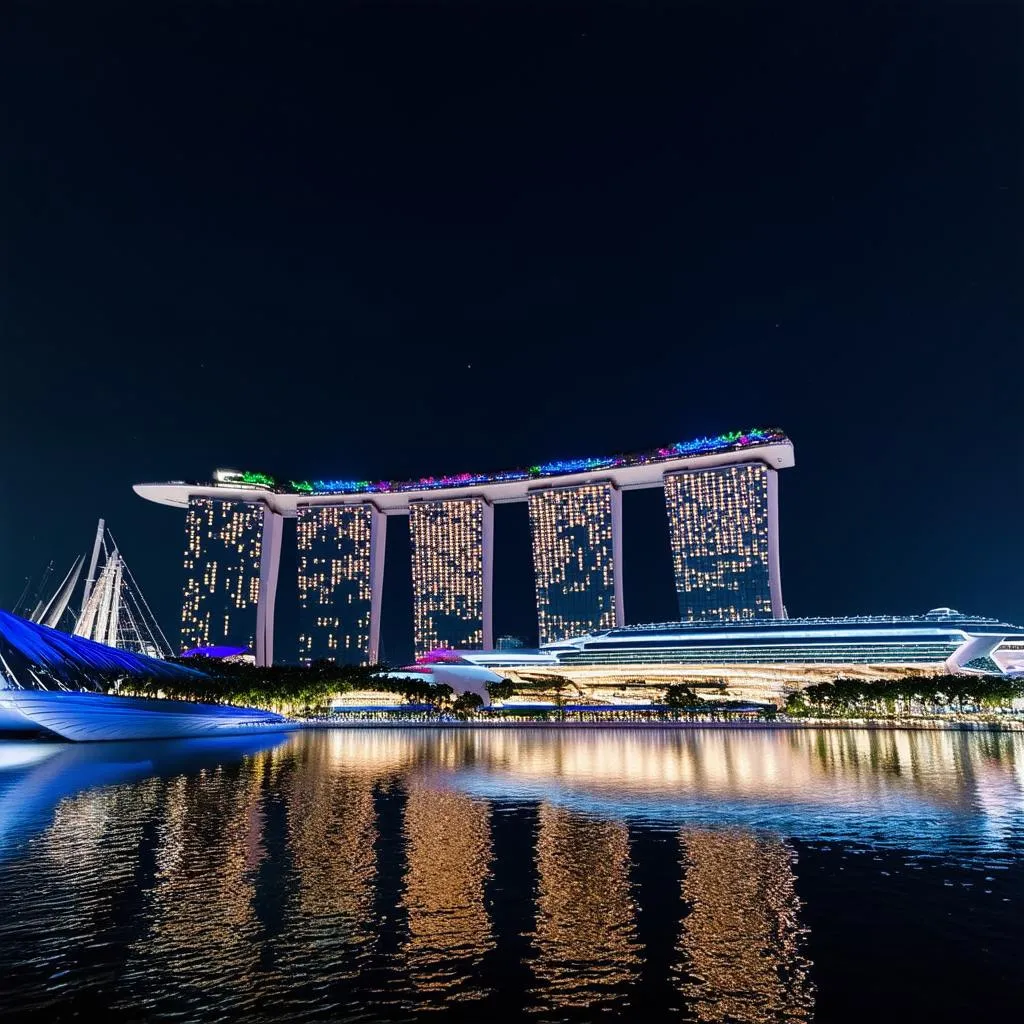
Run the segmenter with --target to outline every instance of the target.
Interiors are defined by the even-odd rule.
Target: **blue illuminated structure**
[[[204,677],[205,673],[162,660],[108,646],[25,620],[0,610],[0,688],[101,690],[110,678],[152,678],[166,680],[184,680]]]
[[[180,652],[182,658],[199,657],[205,657],[215,659],[226,659],[243,657],[249,653],[249,648],[223,645],[213,645],[209,646],[202,646]]]
[[[297,725],[277,713],[228,705],[145,697],[127,697],[105,692],[126,679],[151,679],[170,682],[205,678],[204,672],[71,636],[0,611],[0,730],[37,730],[75,741],[136,740],[263,735],[291,730]]]

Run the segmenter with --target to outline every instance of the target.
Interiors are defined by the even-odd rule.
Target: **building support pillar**
[[[482,607],[482,648],[490,651],[494,646],[493,613],[493,574],[494,552],[494,506],[487,500],[481,498],[482,512],[482,570],[483,584]]]
[[[260,565],[260,584],[257,614],[255,645],[255,665],[262,667],[272,666],[273,662],[274,628],[276,591],[278,582],[283,525],[283,517],[264,505]]]
[[[380,643],[380,628],[384,567],[385,561],[387,516],[369,502],[371,512],[370,589],[370,614],[367,658],[370,664],[375,664],[379,661]]]
[[[778,471],[769,467],[767,471],[768,559],[769,590],[772,609],[772,618],[777,619],[786,618],[782,597],[780,571],[779,518],[778,503]]]
[[[612,550],[614,578],[614,623],[617,628],[625,624],[623,597],[623,573],[624,569],[623,558],[622,501],[622,492],[616,485],[610,484],[608,489],[611,504]]]

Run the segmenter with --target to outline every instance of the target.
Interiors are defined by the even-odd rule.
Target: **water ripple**
[[[1024,746],[1018,735],[935,733],[465,730],[461,731],[336,730],[276,739],[78,746],[6,745],[0,758],[0,963],[7,1019],[59,1020],[101,1014],[112,1020],[215,1021],[237,1020],[543,1020],[640,1019],[722,1021],[812,1020],[838,989],[855,1001],[858,979],[839,920],[872,927],[891,913],[890,932],[919,919],[920,958],[931,940],[957,944],[960,969],[991,975],[1000,992],[1024,995],[1011,955],[1024,937],[1018,907],[1023,894]]]

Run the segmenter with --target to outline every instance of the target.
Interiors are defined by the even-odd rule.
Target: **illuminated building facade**
[[[300,627],[299,636],[299,659],[304,664],[323,659],[348,664],[372,663],[378,661],[381,599],[386,519],[370,502],[354,505],[300,506],[297,512],[298,582]]]
[[[541,643],[554,642],[602,628],[623,624],[621,572],[621,493],[612,483],[602,482],[578,486],[530,491],[528,502],[534,565],[539,637]]]
[[[273,612],[281,538],[281,517],[260,503],[196,497],[188,499],[181,633],[182,650],[223,645],[254,649],[257,664],[273,663]]]
[[[827,618],[758,619],[739,622],[695,621],[623,626],[557,642],[535,649],[442,652],[438,666],[445,682],[465,689],[471,681],[477,688],[504,679],[535,684],[547,678],[570,681],[581,694],[597,697],[626,693],[641,699],[660,696],[660,688],[680,682],[693,688],[726,689],[730,697],[781,702],[791,690],[841,677],[861,679],[899,678],[914,675],[1005,672],[998,653],[1009,645],[1024,647],[1024,627],[963,613],[941,606],[922,615]]]
[[[189,573],[183,612],[183,639],[191,646],[214,646],[233,635],[244,645],[255,632],[256,661],[271,657],[273,609],[282,517],[297,519],[302,660],[375,661],[383,576],[384,516],[409,516],[412,552],[414,647],[418,657],[436,648],[480,649],[492,646],[491,600],[493,505],[526,501],[531,525],[537,611],[541,643],[556,643],[590,631],[623,626],[621,493],[631,489],[665,488],[682,619],[692,621],[782,617],[778,569],[776,471],[794,465],[792,442],[778,428],[760,428],[679,442],[637,453],[558,460],[491,473],[463,473],[406,480],[279,480],[263,472],[216,470],[213,481],[137,484],[134,489],[144,499],[186,510],[189,518]],[[235,559],[228,608],[216,608],[215,594],[223,598],[224,570]],[[216,538],[237,533],[251,538],[248,550]],[[256,608],[256,626],[242,629],[242,613]],[[236,563],[249,557],[248,571]],[[229,526],[235,516],[243,526]]]
[[[437,648],[477,648],[493,646],[491,599],[493,564],[493,506],[481,498],[470,498],[461,500],[412,502],[409,506],[413,589],[414,645],[417,657]]]
[[[664,479],[666,507],[669,519],[672,557],[681,621],[730,621],[758,618],[779,618],[783,616],[779,575],[777,532],[777,473],[762,463],[745,463],[677,473],[666,473]]]

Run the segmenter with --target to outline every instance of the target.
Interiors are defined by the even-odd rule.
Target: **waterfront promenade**
[[[303,729],[416,729],[437,730],[494,729],[595,730],[704,730],[708,729],[765,731],[782,730],[830,729],[912,731],[1019,732],[1024,732],[1024,716],[983,719],[851,719],[816,718],[760,720],[753,719],[737,720],[647,721],[637,722],[612,720],[591,722],[490,719],[457,720],[384,720],[377,718],[339,718],[317,718],[297,719]]]

